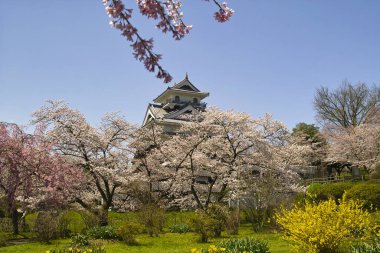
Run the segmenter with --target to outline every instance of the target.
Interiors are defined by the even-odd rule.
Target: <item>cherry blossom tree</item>
[[[356,127],[334,129],[336,130],[328,135],[329,145],[328,155],[327,160],[332,161],[347,162],[358,166],[362,166],[371,172],[380,162],[380,124],[377,122],[373,123],[364,123]]]
[[[144,39],[139,32],[137,28],[131,21],[133,8],[127,6],[120,0],[102,0],[105,7],[106,11],[110,18],[110,22],[111,26],[121,31],[121,35],[131,42],[131,46],[133,49],[133,54],[135,58],[143,63],[148,71],[153,72],[157,72],[156,77],[164,80],[165,83],[169,83],[172,79],[171,75],[163,68],[159,62],[162,57],[160,54],[153,52],[153,39]],[[137,6],[140,13],[150,19],[158,20],[156,27],[164,33],[170,32],[174,39],[179,40],[186,36],[190,31],[192,26],[185,23],[183,19],[182,6],[182,0],[136,0]],[[215,19],[219,22],[225,22],[230,19],[234,12],[231,8],[228,7],[226,2],[220,2],[216,0],[204,0],[208,2],[212,2],[217,6],[217,10],[214,15]]]
[[[64,204],[71,191],[76,185],[81,177],[76,171],[73,165],[63,160],[61,156],[52,153],[51,144],[35,133],[34,135],[26,134],[21,128],[14,124],[0,123],[0,191],[4,194],[7,205],[7,210],[12,220],[14,234],[18,234],[19,213],[17,209],[21,209],[24,214],[28,210],[33,210],[43,205],[45,208],[52,205],[56,206]]]
[[[141,129],[134,145],[139,154],[136,158],[136,167],[150,178],[152,185],[158,184],[162,194],[170,199],[171,203],[184,207],[191,207],[206,208],[210,203],[223,201],[227,198],[238,198],[244,191],[243,178],[252,175],[254,165],[258,166],[263,170],[275,170],[278,176],[283,178],[284,182],[290,189],[297,181],[298,177],[294,169],[294,165],[304,164],[305,146],[290,143],[289,134],[283,124],[272,119],[270,115],[266,115],[262,118],[253,119],[248,114],[229,111],[225,112],[212,108],[204,112],[198,112],[189,116],[174,134],[165,134],[163,127],[153,123]]]
[[[100,127],[96,128],[91,126],[80,112],[71,108],[66,104],[61,101],[48,101],[48,105],[43,107],[34,113],[34,118],[33,123],[38,125],[46,129],[46,134],[49,140],[55,143],[54,147],[55,151],[64,156],[76,165],[86,176],[81,188],[74,197],[75,201],[87,210],[96,215],[99,219],[100,225],[107,225],[108,221],[108,213],[109,209],[115,207],[116,201],[115,195],[122,196],[123,188],[133,179],[134,175],[129,167],[131,156],[130,150],[128,146],[134,127],[117,114],[109,114],[105,115],[101,122]]]

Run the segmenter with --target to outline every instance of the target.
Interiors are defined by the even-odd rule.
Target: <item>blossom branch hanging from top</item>
[[[172,76],[164,69],[159,61],[163,58],[161,55],[154,52],[153,49],[153,38],[147,39],[143,38],[138,31],[135,25],[131,23],[132,9],[126,7],[121,0],[102,0],[102,1],[111,20],[110,21],[111,26],[121,31],[121,35],[131,42],[131,46],[133,49],[133,54],[136,59],[142,62],[147,70],[156,73],[156,77],[162,79],[166,84],[172,80]],[[159,21],[155,26],[164,33],[170,32],[175,40],[179,40],[186,36],[190,31],[193,26],[186,24],[183,20],[183,14],[181,10],[182,4],[181,0],[166,0],[162,1],[158,0],[136,0],[138,8],[141,14],[147,17]],[[219,10],[214,13],[214,18],[219,22],[226,22],[231,18],[234,12],[231,8],[228,7],[226,2],[220,2],[216,0],[204,0],[206,1],[215,3]]]

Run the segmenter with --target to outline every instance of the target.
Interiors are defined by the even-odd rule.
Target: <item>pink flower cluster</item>
[[[157,71],[156,76],[161,79],[166,83],[170,82],[172,78],[168,72],[162,68],[159,62],[161,55],[153,53],[153,39],[144,39],[139,35],[138,30],[130,21],[132,13],[132,9],[127,9],[121,1],[122,0],[102,0],[104,5],[106,6],[106,11],[111,19],[110,24],[117,29],[121,31],[121,35],[125,37],[127,40],[132,42],[131,46],[133,49],[133,54],[135,58],[144,63],[144,65],[148,71],[153,72]],[[151,2],[155,1],[147,1],[150,5],[143,4],[142,1],[138,1],[139,6],[141,12],[148,16],[156,19],[157,17],[155,13],[158,7],[153,7]]]
[[[214,16],[217,21],[220,22],[224,22],[229,21],[229,20],[232,16],[234,12],[231,8],[228,7],[226,2],[222,2],[224,3],[220,4],[221,8],[220,7],[219,11],[215,12]]]
[[[180,39],[184,37],[185,35],[189,33],[193,26],[185,24],[182,19],[183,18],[183,14],[181,11],[182,4],[180,1],[176,0],[169,0],[162,3],[165,5],[166,11],[171,22],[173,27],[173,37],[176,39]]]
[[[217,21],[222,23],[230,20],[230,19],[234,13],[234,12],[235,11],[228,7],[227,2],[223,2],[221,3],[216,0],[213,0],[213,2],[217,5],[219,9],[218,11],[214,13],[214,17]],[[203,0],[208,2],[211,0]]]

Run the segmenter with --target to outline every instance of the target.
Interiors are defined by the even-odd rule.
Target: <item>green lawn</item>
[[[209,245],[218,243],[220,241],[232,237],[224,233],[222,238],[212,239],[210,242],[205,244],[197,243],[198,237],[195,233],[177,234],[168,232],[168,227],[173,224],[183,223],[187,223],[194,212],[168,212],[166,222],[165,232],[158,237],[150,237],[144,233],[137,236],[138,246],[129,246],[123,243],[114,241],[96,241],[96,243],[101,243],[108,253],[117,253],[122,252],[133,253],[142,252],[153,253],[180,252],[189,253],[192,248],[208,248]],[[268,229],[264,232],[254,233],[251,228],[250,224],[243,224],[240,228],[239,233],[236,237],[251,237],[268,241],[272,253],[286,253],[293,252],[289,243],[282,239],[280,235],[272,232]],[[48,245],[35,242],[14,246],[0,247],[0,253],[44,253],[49,250],[69,248],[70,239],[57,240]],[[136,213],[131,212],[129,213],[110,213],[110,223],[115,227],[121,226],[126,219],[136,219]],[[79,215],[74,211],[69,211],[70,223],[69,228],[74,233],[80,233],[84,227],[84,224]],[[376,212],[371,215],[374,223],[380,224],[380,212]],[[28,217],[27,221],[32,222],[36,215],[33,214]],[[34,236],[31,232],[25,235],[30,238]],[[0,235],[5,235],[2,232]]]
[[[120,253],[129,252],[133,253],[142,252],[152,253],[181,252],[189,252],[193,248],[206,248],[211,244],[215,244],[223,239],[223,238],[213,239],[209,243],[205,244],[197,243],[198,236],[193,233],[180,234],[170,233],[160,234],[160,237],[156,238],[149,237],[148,235],[139,235],[137,239],[140,245],[136,246],[129,246],[120,242],[100,241],[96,241],[103,244],[107,252],[108,253]],[[281,253],[292,252],[288,243],[280,238],[280,235],[268,232],[256,233],[251,232],[250,226],[246,225],[243,225],[240,230],[238,237],[250,236],[256,238],[267,240],[273,253]],[[66,248],[70,242],[68,239],[64,240],[53,241],[53,243],[49,245],[37,243],[31,243],[20,245],[0,248],[0,252],[9,253],[44,253],[48,250]],[[230,236],[224,235],[224,236],[224,240]]]

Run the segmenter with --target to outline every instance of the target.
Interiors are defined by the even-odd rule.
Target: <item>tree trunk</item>
[[[215,229],[214,233],[215,237],[219,238],[217,237],[221,237],[222,229],[222,227],[219,226],[216,228]]]
[[[19,234],[18,217],[18,213],[16,208],[14,208],[16,207],[12,208],[10,215],[12,220],[13,231],[14,235],[18,235]]]
[[[107,226],[108,224],[108,208],[110,207],[104,206],[103,205],[98,209],[99,208],[94,208],[87,204],[79,198],[76,198],[76,202],[78,203],[85,209],[89,212],[95,215],[99,220],[98,226]]]
[[[99,219],[99,226],[107,226],[108,224],[108,208],[103,207],[98,211],[97,215]]]

